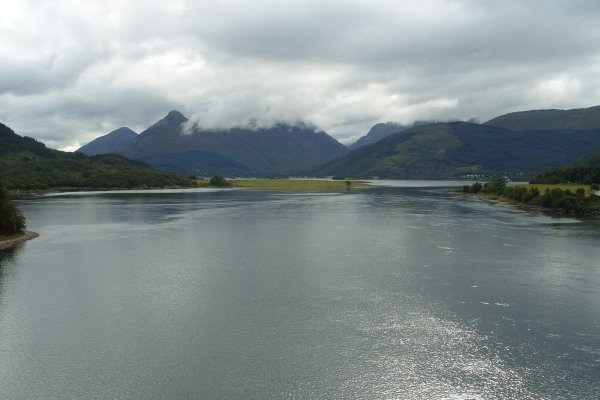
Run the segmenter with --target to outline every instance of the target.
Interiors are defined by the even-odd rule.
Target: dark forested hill
[[[330,162],[314,171],[316,175],[338,175],[352,177],[425,178],[460,178],[470,175],[505,175],[515,179],[529,178],[542,171],[568,163],[595,148],[600,148],[600,131],[542,130],[521,132],[485,125],[462,122],[434,124],[413,128],[392,135],[372,145],[359,148],[345,156]]]
[[[545,183],[549,184],[566,183],[595,184],[600,184],[600,150],[597,150],[592,153],[579,158],[574,163],[541,173],[533,179],[533,183]]]
[[[188,179],[174,174],[157,171],[142,162],[129,160],[121,156],[113,154],[109,155],[88,156],[80,153],[70,153],[47,148],[44,144],[33,139],[18,135],[5,125],[0,124],[0,173],[8,189],[46,189],[63,187],[68,188],[123,188],[146,187],[189,186],[193,183]]]
[[[103,136],[99,137],[78,149],[77,151],[89,155],[105,154],[114,153],[119,148],[123,146],[138,136],[134,131],[126,127],[122,127],[111,132]]]
[[[121,148],[116,152],[129,158],[141,160],[157,168],[186,174],[205,175],[249,176],[293,174],[311,169],[348,152],[347,148],[325,133],[303,124],[294,125],[280,124],[267,128],[246,129],[238,128],[223,130],[205,130],[192,126],[185,126],[188,122],[187,118],[177,111],[171,111],[167,116]]]
[[[515,112],[497,117],[485,123],[487,125],[516,130],[537,130],[541,129],[548,130],[560,129],[581,130],[589,130],[600,129],[600,105],[595,107],[565,110],[557,110],[553,109],[547,110],[538,110]]]
[[[47,148],[44,144],[29,137],[21,137],[5,125],[0,123],[0,157],[22,152],[27,152],[39,157],[53,157],[57,155],[56,151]]]

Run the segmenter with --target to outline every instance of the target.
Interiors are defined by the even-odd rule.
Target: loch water
[[[65,194],[22,198],[17,203],[28,218],[28,227],[42,236],[18,247],[0,252],[0,390],[2,399],[594,399],[600,398],[600,223],[548,216],[453,193],[441,184],[413,183],[359,190],[315,193],[209,189]]]

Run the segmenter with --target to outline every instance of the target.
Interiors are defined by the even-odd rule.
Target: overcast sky
[[[600,1],[555,0],[549,1],[421,0],[417,1],[381,0],[138,0],[23,0],[3,2],[0,22],[0,120],[20,134],[38,138],[53,148],[72,149],[118,127],[127,126],[139,132],[176,108],[205,127],[243,126],[253,119],[264,125],[279,121],[312,123],[345,143],[365,133],[374,123],[392,121],[408,124],[415,120],[477,119],[484,121],[506,112],[529,109],[586,107],[600,104]]]

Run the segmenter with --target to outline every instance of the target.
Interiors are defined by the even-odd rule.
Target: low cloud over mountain
[[[137,132],[160,117],[166,109],[180,109],[206,129],[240,127],[255,124],[262,126],[301,121],[312,123],[339,139],[357,137],[378,122],[387,121],[409,124],[416,120],[487,119],[515,110],[583,107],[597,104],[600,97],[599,37],[600,33],[600,3],[591,1],[508,1],[498,2],[425,0],[420,2],[367,0],[292,0],[284,4],[273,0],[212,2],[140,0],[129,1],[46,2],[36,0],[5,4],[0,20],[2,35],[0,42],[0,119],[24,134],[40,139],[54,147],[74,149],[117,126],[129,126]]]

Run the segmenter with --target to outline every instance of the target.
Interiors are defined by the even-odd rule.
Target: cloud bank
[[[0,120],[20,133],[37,138],[53,147],[73,149],[100,135],[124,125],[140,131],[173,109],[179,109],[204,128],[242,126],[251,121],[266,125],[281,121],[312,123],[344,142],[365,134],[374,123],[390,121],[408,124],[415,120],[486,119],[511,111],[541,108],[570,108],[600,105],[600,3],[596,1],[518,1],[432,0],[414,1],[354,0],[292,0],[284,2],[268,0],[162,1],[151,0],[129,1],[25,0],[4,5],[0,20]]]

